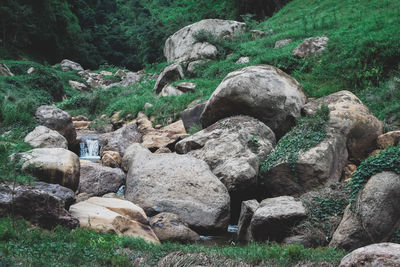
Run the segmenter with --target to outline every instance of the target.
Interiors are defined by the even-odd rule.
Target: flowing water
[[[81,142],[80,145],[80,159],[94,161],[100,160],[99,151],[99,142],[97,138],[95,137],[84,137]]]

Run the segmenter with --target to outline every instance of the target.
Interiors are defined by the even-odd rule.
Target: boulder
[[[174,82],[182,79],[185,77],[183,71],[182,67],[178,64],[174,64],[167,66],[161,73],[157,79],[157,80],[154,87],[154,92],[155,94],[159,94],[165,86]]]
[[[188,155],[179,155],[170,153],[164,154],[153,154],[148,150],[135,146],[136,150],[132,147],[132,153],[126,185],[126,198],[142,207],[148,215],[152,215],[163,212],[168,212],[176,214],[189,225],[189,227],[201,233],[212,233],[225,231],[228,225],[230,215],[229,208],[230,201],[228,192],[224,185],[214,176],[205,162]]]
[[[19,154],[20,160],[22,164],[22,170],[30,173],[42,181],[49,183],[58,184],[71,189],[75,192],[78,187],[80,174],[80,164],[78,156],[71,151],[61,148],[37,148],[27,152]]]
[[[90,92],[90,90],[85,84],[75,81],[70,80],[69,83],[69,84],[72,88],[81,92],[84,93]]]
[[[214,92],[211,96],[201,116],[201,121],[204,128],[223,118],[235,115],[248,115],[258,119],[263,122],[272,129],[279,139],[283,135],[294,125],[296,118],[300,117],[301,110],[307,99],[299,83],[291,77],[279,69],[268,65],[256,65],[237,70],[228,74]]]
[[[186,131],[189,131],[190,128],[194,126],[201,126],[200,118],[203,111],[207,103],[207,101],[205,101],[198,104],[193,107],[189,107],[180,113],[180,116],[183,122]]]
[[[126,148],[130,145],[134,143],[138,143],[142,142],[142,136],[138,129],[137,125],[133,123],[125,125],[121,128],[113,132],[104,134],[101,136],[104,140],[104,144],[101,148],[101,154],[105,151],[116,151],[122,156],[124,155]]]
[[[126,177],[125,173],[119,168],[112,168],[104,166],[100,164],[94,163],[90,161],[85,160],[81,160],[80,163],[81,166],[80,171],[80,176],[79,193],[86,193],[92,196],[101,196],[108,193],[116,193],[121,186],[124,182]]]
[[[376,146],[376,138],[383,133],[383,125],[355,95],[348,91],[341,91],[310,102],[304,106],[303,110],[306,115],[310,115],[315,113],[319,109],[321,105],[326,105],[330,111],[330,117],[329,126],[334,128],[347,138],[347,147],[349,154],[351,160],[360,161],[368,156],[369,152],[373,151]]]
[[[139,143],[135,143],[131,145],[126,149],[124,156],[123,156],[121,165],[122,169],[126,172],[128,172],[132,162],[139,152],[143,153],[147,153],[148,149],[144,147],[140,144]]]
[[[113,198],[105,198],[93,197],[73,205],[70,208],[71,214],[79,219],[80,225],[83,228],[92,229],[104,232],[110,232],[115,233],[120,236],[129,236],[137,238],[142,238],[147,241],[153,243],[159,243],[158,239],[151,228],[147,217],[143,210],[131,202],[124,200]]]
[[[372,176],[364,187],[360,192],[353,207],[347,207],[342,220],[340,224],[333,235],[330,246],[338,247],[349,250],[356,249],[360,247],[375,243],[384,242],[388,240],[397,228],[400,222],[400,175],[392,172],[382,172]]]
[[[251,234],[250,224],[253,216],[260,204],[257,200],[246,200],[248,201],[243,201],[241,205],[241,211],[238,223],[238,241],[245,242],[249,242],[253,241],[253,238]]]
[[[14,216],[20,216],[27,220],[44,228],[51,229],[59,225],[72,229],[79,226],[79,221],[68,213],[68,212],[65,208],[65,202],[54,194],[35,186],[1,183],[0,186],[0,217],[3,217],[7,215]]]
[[[241,57],[234,63],[239,64],[246,64],[250,62],[250,58],[248,57]]]
[[[82,66],[78,63],[74,62],[70,60],[64,59],[60,64],[63,72],[74,71],[83,71],[83,70]]]
[[[188,62],[201,59],[214,58],[217,52],[215,47],[208,43],[200,43],[196,41],[193,35],[202,31],[208,32],[217,38],[225,38],[244,33],[246,25],[240,22],[216,19],[205,19],[193,24],[186,26],[175,33],[166,40],[164,48],[164,54],[168,62]]]
[[[189,82],[182,82],[178,84],[177,83],[176,88],[179,90],[184,93],[191,93],[195,92],[196,84]]]
[[[50,129],[45,126],[37,126],[36,128],[25,137],[24,141],[34,147],[41,148],[61,148],[68,149],[68,143],[65,137],[63,136],[58,132]]]
[[[301,194],[320,187],[332,182],[336,182],[340,180],[343,170],[347,163],[347,158],[346,139],[343,135],[328,127],[326,138],[320,143],[306,151],[300,151],[295,165],[295,173],[293,170],[293,165],[288,158],[277,162],[266,171],[261,172],[260,177],[264,190],[263,196],[297,195]]]
[[[396,146],[400,144],[400,130],[396,130],[398,131],[391,131],[384,134],[378,136],[377,141],[378,148],[385,149],[391,146]]]
[[[93,122],[87,121],[73,121],[73,124],[76,130],[85,130],[89,129],[89,128],[92,123]]]
[[[264,241],[268,240],[273,241],[280,241],[286,237],[291,228],[303,219],[305,219],[307,215],[306,209],[302,203],[289,196],[282,196],[280,197],[266,199],[261,202],[259,207],[255,212],[252,218],[250,225],[252,237],[256,241]]]
[[[159,95],[163,97],[174,96],[178,96],[183,94],[183,92],[179,90],[175,87],[169,84],[167,84],[161,91]]]
[[[165,212],[158,214],[150,219],[150,224],[153,230],[158,238],[161,242],[167,241],[184,243],[200,241],[200,236],[195,232],[188,227],[188,226],[180,217],[172,213]]]
[[[40,190],[44,191],[49,194],[60,199],[64,202],[64,208],[68,210],[71,205],[75,202],[75,192],[70,189],[57,184],[51,184],[43,182],[33,182],[32,184],[34,188]]]
[[[309,56],[321,53],[326,47],[329,39],[325,36],[320,37],[310,38],[309,38],[305,40],[301,43],[294,49],[292,54],[296,57],[301,58],[305,58]]]
[[[40,124],[49,128],[57,131],[67,139],[69,146],[73,146],[77,143],[76,138],[76,131],[73,124],[71,116],[66,112],[60,109],[53,106],[44,106],[39,107],[36,111],[35,116],[36,121]]]
[[[209,166],[214,175],[218,177],[228,190],[231,196],[231,208],[232,212],[237,211],[237,217],[240,212],[240,205],[241,201],[254,197],[254,193],[258,186],[258,176],[260,163],[260,159],[266,158],[272,150],[275,145],[275,136],[271,129],[261,122],[256,119],[245,116],[236,116],[221,120],[205,129],[177,143],[175,148],[178,153],[183,154],[188,154],[205,161]]]
[[[292,39],[286,39],[282,40],[276,41],[274,47],[275,49],[280,48],[286,46],[292,42]]]
[[[159,148],[168,147],[172,149],[175,146],[176,142],[187,136],[187,134],[184,126],[182,120],[180,120],[162,128],[158,129],[153,128],[152,123],[145,114],[139,112],[137,118],[138,128],[140,132],[143,136],[143,140],[142,145],[152,151],[158,150]]]
[[[14,76],[14,75],[10,70],[4,63],[0,62],[0,76]]]
[[[343,258],[339,266],[340,267],[348,267],[361,266],[376,267],[380,266],[391,267],[395,267],[400,266],[400,244],[390,243],[377,243],[379,244],[374,244],[354,250]]]
[[[104,166],[105,166],[113,168],[119,168],[121,164],[122,159],[119,153],[115,151],[103,151],[101,161]]]
[[[27,70],[27,74],[31,74],[35,72],[37,70],[33,67],[31,67]]]

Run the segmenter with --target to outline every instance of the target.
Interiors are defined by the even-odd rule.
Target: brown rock
[[[400,144],[400,130],[396,130],[398,131],[392,131],[378,136],[377,141],[378,146],[382,149],[384,149],[391,146],[396,146]]]
[[[400,266],[400,244],[388,243],[379,243],[360,248],[352,252],[343,258],[341,262],[339,267],[354,267],[358,266],[371,267],[396,267]]]
[[[180,217],[172,213],[164,212],[155,216],[150,219],[150,224],[153,230],[161,242],[166,241],[179,242],[183,243],[199,241],[201,237],[197,233],[190,229],[188,226]]]
[[[101,160],[103,165],[108,167],[115,168],[119,168],[121,164],[122,159],[119,153],[115,151],[103,151]]]
[[[150,226],[146,215],[142,209],[131,202],[113,198],[105,198],[93,197],[71,206],[70,210],[71,214],[79,219],[81,227],[96,230],[103,232],[110,232],[118,234],[120,236],[140,237],[149,242],[154,243],[160,243]]]

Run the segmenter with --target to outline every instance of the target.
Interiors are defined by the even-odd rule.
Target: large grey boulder
[[[183,71],[182,67],[178,64],[174,64],[167,66],[161,73],[158,77],[153,90],[155,94],[159,94],[164,88],[166,86],[172,83],[173,82],[183,79],[185,77]]]
[[[322,37],[308,38],[298,45],[293,51],[293,55],[299,58],[304,58],[313,55],[318,54],[325,50],[326,47],[328,42],[329,38],[325,36],[320,36]]]
[[[346,139],[343,135],[328,127],[326,138],[320,143],[306,151],[300,151],[296,162],[294,166],[295,172],[289,157],[277,162],[267,170],[260,173],[260,181],[262,182],[265,196],[298,195],[320,187],[331,182],[336,182],[340,180],[343,170],[347,163],[347,158]]]
[[[61,148],[38,148],[25,152],[18,155],[19,159],[22,164],[22,170],[30,173],[42,181],[49,183],[58,184],[71,189],[75,192],[78,187],[80,174],[80,164],[78,156],[71,151]],[[17,159],[17,156],[13,156]]]
[[[253,241],[253,239],[250,226],[252,218],[257,209],[259,208],[260,204],[257,200],[246,200],[248,201],[243,201],[241,205],[241,211],[238,223],[238,240],[241,242],[249,242]]]
[[[142,142],[142,135],[139,131],[138,127],[135,123],[131,123],[125,125],[121,128],[113,132],[104,134],[100,137],[104,142],[101,148],[101,155],[105,151],[116,151],[122,156],[124,155],[125,151],[130,145],[134,143],[138,143]]]
[[[377,137],[383,133],[383,125],[363,103],[352,93],[348,91],[341,91],[310,102],[304,106],[303,110],[306,115],[310,115],[315,113],[319,109],[321,105],[326,105],[330,111],[330,120],[328,125],[334,128],[343,135],[345,136],[350,158],[354,160],[359,161],[366,157],[375,149]]]
[[[35,118],[38,123],[51,129],[57,131],[67,139],[69,147],[76,144],[76,138],[77,134],[72,121],[72,117],[66,112],[56,107],[52,106],[47,106],[45,105],[38,108],[35,113]]]
[[[366,245],[388,241],[400,223],[400,175],[392,172],[383,172],[372,176],[364,187],[360,192],[356,201],[353,207],[347,207],[342,220],[335,232],[329,245],[345,249],[355,249]]]
[[[215,58],[217,51],[216,47],[206,42],[202,43],[196,42],[196,41],[193,35],[201,31],[206,31],[208,32],[217,38],[225,38],[244,33],[246,25],[240,22],[234,21],[215,19],[206,19],[184,27],[175,33],[166,40],[164,50],[164,54],[168,62],[189,62],[204,59]]]
[[[60,64],[63,72],[74,71],[83,71],[83,69],[81,65],[80,64],[67,59],[64,59]]]
[[[248,115],[258,119],[263,122],[272,129],[278,138],[284,135],[294,124],[296,118],[300,117],[301,110],[307,99],[299,83],[294,79],[279,69],[268,65],[256,65],[237,70],[228,74],[214,92],[211,96],[202,114],[201,119],[204,128],[223,118],[235,115]]]
[[[289,232],[290,228],[307,216],[306,208],[304,206],[301,201],[296,200],[292,197],[288,196],[282,196],[280,197],[266,199],[261,202],[259,207],[254,214],[251,221],[251,232],[252,236],[255,241],[264,241],[268,240],[273,241],[279,241],[286,237]]]
[[[0,76],[14,76],[14,75],[10,70],[4,63],[0,62]]]
[[[25,137],[24,141],[34,147],[41,148],[61,148],[68,149],[68,143],[65,137],[63,136],[58,132],[50,129],[45,126],[37,126],[36,128]]]
[[[152,154],[149,150],[140,148],[138,144],[130,147],[131,153],[131,157],[129,170],[126,183],[126,198],[143,208],[148,215],[152,215],[163,212],[168,212],[176,214],[189,225],[189,227],[201,233],[212,233],[226,230],[229,220],[230,215],[229,208],[230,201],[228,192],[226,188],[210,170],[207,164],[203,161],[187,155],[179,155],[170,153],[164,154]]]
[[[270,128],[256,119],[246,116],[236,116],[221,120],[201,131],[177,143],[175,148],[178,153],[183,154],[188,154],[205,161],[209,165],[211,170],[221,181],[226,187],[231,195],[231,203],[238,202],[237,207],[239,211],[241,201],[247,199],[254,197],[254,191],[257,189],[260,160],[266,158],[273,148],[276,142],[274,134]]]
[[[103,166],[100,164],[94,163],[90,161],[85,160],[81,160],[80,163],[81,166],[80,171],[80,176],[79,193],[86,193],[92,196],[101,196],[108,193],[116,193],[118,190],[124,183],[126,176],[122,170],[118,168],[114,168]]]
[[[79,222],[75,217],[71,216],[65,208],[65,201],[54,194],[35,186],[2,183],[0,186],[0,217],[3,217],[7,215],[14,216],[20,216],[27,220],[44,228],[51,229],[59,225],[64,227],[73,229],[79,226]]]
[[[153,230],[161,242],[168,241],[175,242],[179,242],[183,243],[200,241],[200,236],[195,232],[188,227],[188,226],[180,217],[172,213],[164,212],[159,214],[158,214],[150,219],[150,224]]]
[[[372,267],[395,267],[400,266],[400,244],[390,243],[377,243],[379,244],[374,244],[354,250],[343,258],[339,266],[340,267],[353,267],[357,266]]]

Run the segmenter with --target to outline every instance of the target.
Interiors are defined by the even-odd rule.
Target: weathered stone
[[[258,30],[251,30],[250,32],[252,36],[252,39],[256,39],[259,38],[266,36],[266,33],[262,31]]]
[[[164,127],[160,129],[154,129],[151,122],[147,116],[143,113],[139,112],[137,118],[138,128],[140,132],[143,136],[143,140],[142,145],[152,151],[155,151],[160,148],[166,147],[173,148],[176,142],[187,136],[182,120],[176,122]]]
[[[82,115],[77,115],[79,116],[72,117],[72,121],[89,121],[89,120],[86,116]]]
[[[90,92],[90,90],[85,84],[75,81],[70,80],[69,83],[70,86],[74,89],[79,91],[83,93]]]
[[[312,246],[307,237],[303,235],[294,235],[296,236],[292,236],[284,238],[282,242],[283,245],[294,245],[299,244],[307,248],[312,247]]]
[[[70,60],[64,59],[60,64],[63,72],[74,71],[83,71],[83,70],[82,66],[78,63],[74,62]]]
[[[266,158],[273,148],[275,144],[275,136],[271,129],[261,122],[256,119],[245,116],[236,116],[221,120],[205,129],[177,143],[175,148],[178,153],[183,154],[188,154],[205,161],[209,165],[211,170],[221,181],[225,185],[229,192],[231,197],[231,211],[236,213],[237,217],[240,212],[240,202],[253,197],[258,185],[258,176],[260,163],[260,159]]]
[[[171,84],[171,83],[182,79],[185,77],[183,71],[182,67],[178,64],[173,64],[171,65],[166,67],[159,76],[154,87],[154,92],[155,94],[159,94],[166,85]]]
[[[272,129],[278,138],[284,135],[294,124],[297,117],[300,117],[300,112],[307,99],[299,83],[291,77],[282,71],[274,67],[266,65],[257,65],[248,67],[234,71],[227,75],[211,96],[201,116],[201,121],[204,128],[223,118],[235,115],[247,115],[259,119]]]
[[[250,226],[251,220],[254,214],[258,208],[260,204],[257,200],[249,200],[247,201],[243,201],[241,205],[241,210],[239,219],[238,224],[238,240],[242,242],[249,242],[253,241],[253,236],[252,238]]]
[[[65,137],[63,136],[58,132],[50,129],[44,126],[37,126],[36,128],[25,137],[24,141],[34,147],[41,148],[61,148],[68,149],[68,143]]]
[[[182,95],[183,93],[183,92],[179,90],[175,87],[169,84],[167,84],[161,91],[159,95],[163,97],[174,96]]]
[[[172,213],[165,212],[158,214],[150,219],[150,224],[153,230],[158,238],[161,242],[165,241],[178,242],[184,243],[191,242],[200,241],[200,236],[195,232],[188,227],[188,226],[180,217]]]
[[[180,116],[183,122],[185,128],[187,132],[188,132],[190,128],[194,126],[198,126],[201,127],[200,117],[207,103],[207,101],[205,101],[198,104],[193,107],[189,107],[180,113]]]
[[[292,39],[283,39],[285,40],[280,40],[275,43],[274,47],[275,49],[280,48],[286,46],[292,42]]]
[[[87,121],[73,121],[73,124],[76,130],[84,130],[89,128],[92,123],[93,122]]]
[[[35,117],[36,121],[40,124],[57,131],[67,139],[69,147],[76,144],[76,131],[73,124],[71,116],[66,112],[58,108],[51,106],[41,106],[36,110]]]
[[[250,62],[250,58],[248,57],[241,57],[234,63],[239,64],[246,64]]]
[[[343,258],[339,266],[340,267],[353,267],[357,266],[372,267],[395,267],[400,266],[400,244],[390,243],[380,243],[378,244],[374,244],[354,250]]]
[[[0,76],[14,76],[14,75],[10,70],[4,63],[0,62]]]
[[[85,160],[81,160],[80,163],[81,166],[80,171],[81,175],[80,176],[79,193],[87,193],[91,196],[101,196],[105,194],[113,192],[117,192],[118,190],[124,182],[126,177],[125,173],[119,168],[112,168],[104,166],[100,164],[94,163],[90,161]]]
[[[59,225],[64,227],[73,229],[79,226],[79,221],[65,210],[65,202],[54,194],[33,186],[2,183],[0,186],[0,217],[3,217],[7,215],[20,216],[27,220],[44,228],[51,229]]]
[[[103,151],[101,160],[103,165],[108,167],[115,168],[119,168],[121,164],[122,159],[119,153],[115,151]]]
[[[191,93],[195,92],[196,84],[189,82],[182,82],[178,84],[177,83],[176,88],[184,93]]]
[[[279,241],[286,237],[291,227],[306,217],[306,210],[301,201],[296,201],[293,197],[287,196],[280,196],[282,197],[271,198],[263,200],[253,216],[251,222],[251,230],[252,236],[255,241],[264,241],[268,240],[272,241],[274,240]]]
[[[57,184],[51,184],[43,182],[33,182],[32,184],[35,189],[41,190],[46,192],[47,193],[60,199],[65,203],[64,207],[68,210],[71,205],[75,202],[75,192],[70,189]]]
[[[105,151],[116,151],[122,156],[124,155],[126,148],[130,145],[134,143],[138,143],[142,142],[142,136],[139,131],[137,126],[133,123],[125,125],[121,128],[113,132],[104,134],[101,137],[104,138],[105,142],[101,149],[101,153]]]
[[[31,173],[40,180],[49,183],[58,184],[71,189],[74,191],[78,188],[80,173],[80,165],[78,156],[72,152],[62,148],[38,148],[19,154],[22,165],[22,170]]]
[[[334,128],[347,138],[347,147],[351,161],[352,160],[360,161],[368,156],[369,152],[373,151],[376,146],[376,140],[378,136],[382,134],[383,129],[383,125],[355,95],[348,91],[341,91],[310,102],[304,106],[303,110],[306,115],[314,114],[322,105],[326,105],[330,111],[330,120],[328,124],[329,126]]]
[[[347,159],[346,138],[341,134],[336,132],[331,128],[327,128],[327,137],[320,143],[308,150],[299,152],[297,160],[295,164],[296,172],[293,172],[292,164],[288,158],[278,162],[260,175],[260,179],[263,181],[264,196],[298,195],[320,187],[328,183],[339,181],[342,175],[342,172],[347,163]]]
[[[391,131],[384,134],[378,136],[377,141],[378,146],[382,149],[386,149],[388,147],[392,146],[396,146],[400,144],[400,130],[396,130],[398,131]]]
[[[158,154],[169,153],[173,153],[172,152],[169,148],[166,147],[162,147],[164,148],[160,148],[153,153]]]
[[[304,58],[313,55],[321,53],[326,47],[329,39],[325,36],[320,37],[310,38],[309,38],[305,40],[300,44],[293,50],[293,55],[299,58]]]
[[[126,74],[126,72],[124,70],[120,69],[113,75],[116,77],[121,77],[121,78],[125,76]]]
[[[110,232],[118,234],[120,236],[129,236],[137,238],[139,237],[151,243],[159,243],[158,239],[151,228],[147,217],[142,209],[129,201],[113,198],[105,198],[93,197],[78,203],[71,206],[70,210],[71,214],[79,219],[81,228],[94,229],[103,232]]]
[[[27,70],[27,74],[31,74],[35,72],[37,70],[33,67],[31,67]]]
[[[200,43],[196,41],[193,35],[199,32],[204,31],[211,33],[214,36],[218,38],[224,38],[231,37],[238,34],[244,33],[246,24],[235,21],[231,21],[216,19],[206,19],[187,26],[181,29],[169,37],[166,41],[164,48],[164,54],[168,62],[188,62],[201,59],[214,58],[217,52],[215,47],[208,43]]]
[[[139,146],[132,146],[130,165],[126,185],[126,198],[142,207],[149,216],[161,212],[170,212],[176,214],[186,222],[193,229],[202,233],[212,233],[226,230],[229,220],[229,195],[224,185],[212,173],[206,163],[191,156],[183,155],[178,155],[170,153],[164,154],[153,154],[149,151],[144,149]]]
[[[389,239],[400,223],[400,176],[392,172],[382,172],[372,176],[364,187],[360,192],[353,208],[347,206],[342,220],[335,232],[329,245],[350,250],[374,243],[385,242]]]

